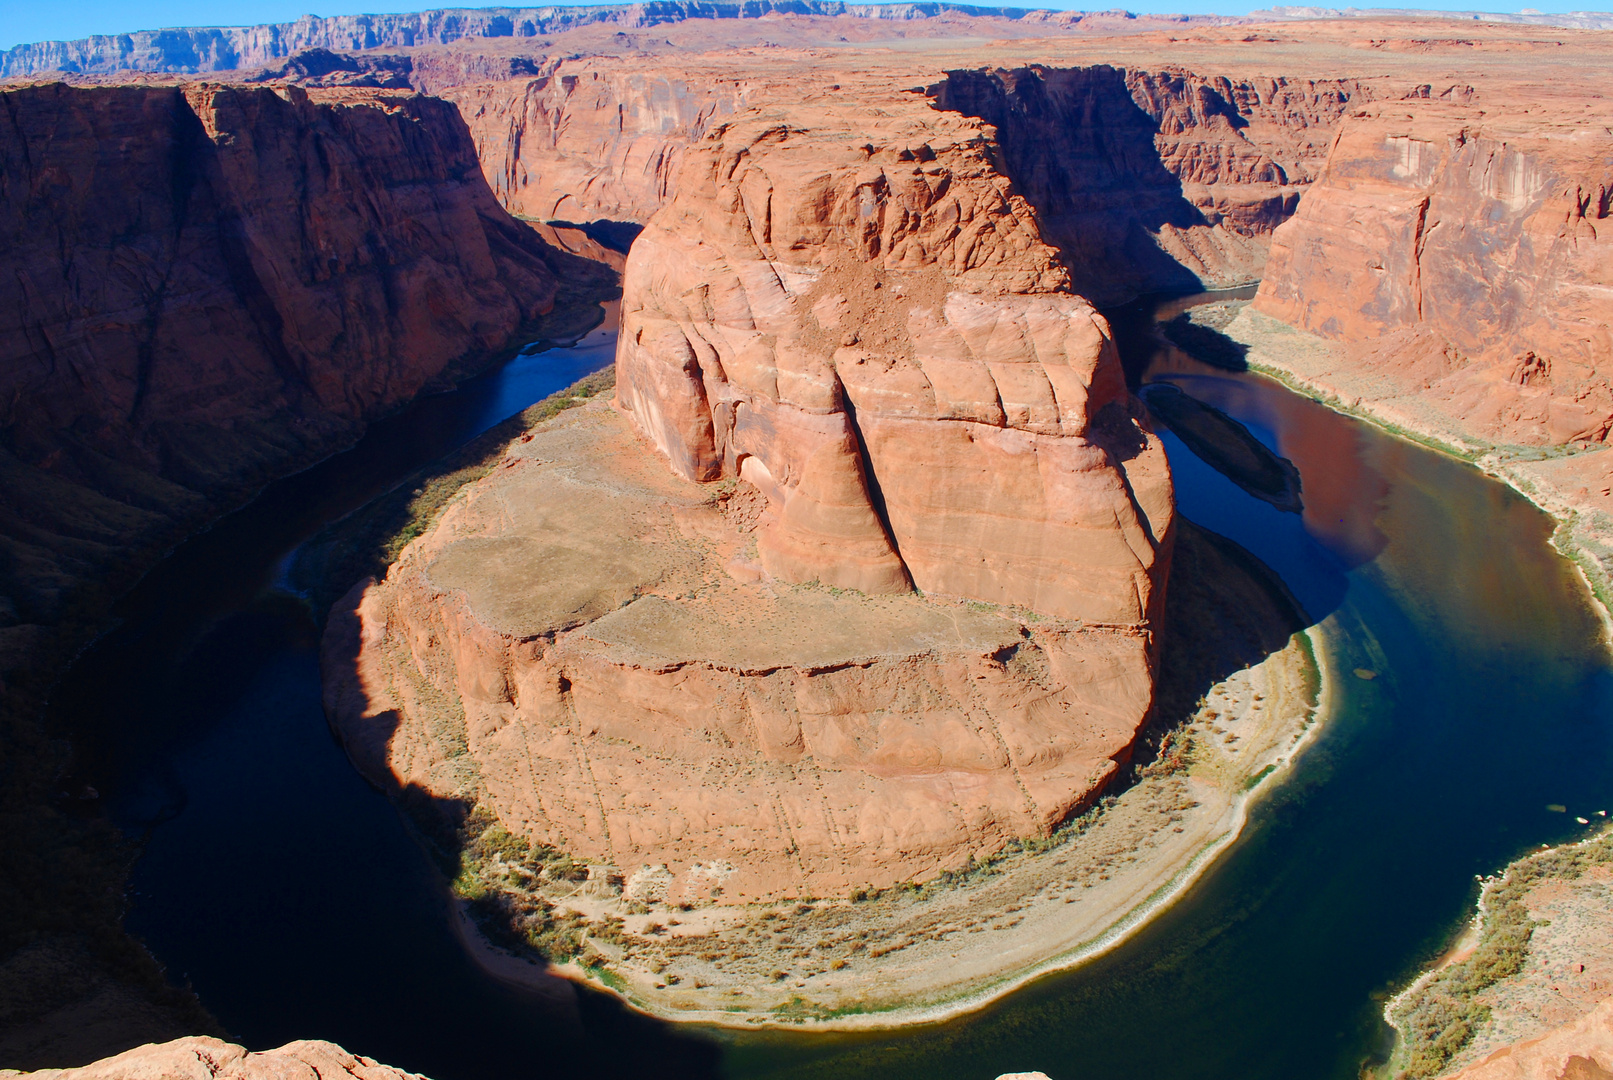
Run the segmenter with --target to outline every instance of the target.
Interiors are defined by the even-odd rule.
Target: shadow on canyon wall
[[[1182,180],[1168,168],[1155,142],[1160,124],[1136,103],[1124,70],[1105,66],[1076,69],[1025,68],[1012,71],[951,70],[946,80],[927,89],[936,108],[985,119],[996,127],[1003,159],[998,165],[1036,210],[1044,239],[1058,249],[1071,274],[1074,290],[1100,304],[1148,293],[1196,291],[1207,286],[1199,274],[1159,244],[1161,231],[1206,228],[1213,224],[1185,197]],[[1231,104],[1214,96],[1210,110],[1234,129],[1247,124]]]

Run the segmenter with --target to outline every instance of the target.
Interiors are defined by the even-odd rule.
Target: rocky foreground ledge
[[[160,1044],[147,1044],[81,1067],[23,1072],[0,1069],[0,1078],[39,1080],[345,1080],[421,1080],[425,1078],[352,1054],[334,1043],[322,1041],[296,1041],[271,1051],[249,1052],[244,1047],[209,1037],[187,1037]]]

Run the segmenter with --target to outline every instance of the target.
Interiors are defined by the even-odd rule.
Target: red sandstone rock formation
[[[926,876],[1051,828],[1095,794],[1125,758],[1151,702],[1151,648],[1171,539],[1172,497],[1163,451],[1127,390],[1106,322],[1078,295],[1013,185],[997,171],[989,127],[915,97],[881,109],[804,107],[745,115],[686,151],[675,194],[634,243],[625,274],[616,404],[666,459],[633,438],[623,417],[586,413],[511,449],[510,459],[407,550],[383,584],[359,590],[334,614],[326,642],[327,704],[355,761],[380,784],[487,803],[513,832],[625,871],[664,863],[664,895],[687,900],[824,896]],[[463,723],[463,750],[435,734]]]
[[[537,78],[482,83],[442,89],[442,96],[457,105],[471,129],[488,182],[510,213],[539,220],[588,221],[602,219],[644,222],[669,198],[685,147],[701,139],[713,122],[730,116],[745,103],[747,79],[682,77],[664,63],[651,70],[634,70],[606,62],[550,63],[548,72]]]
[[[457,361],[485,357],[525,322],[553,306],[555,251],[499,208],[483,180],[463,124],[451,105],[423,97],[358,91],[249,90],[208,85],[79,89],[48,83],[3,92],[10,121],[0,137],[0,245],[8,256],[0,282],[0,463],[8,495],[1,521],[5,638],[21,646],[35,624],[51,621],[63,591],[204,513],[213,501],[354,435],[361,421],[411,398]]]
[[[1532,445],[1606,441],[1613,426],[1613,307],[1613,135],[1593,117],[1563,112],[1529,116],[1521,103],[1471,100],[1470,88],[1460,86],[1353,111],[1341,130],[1322,176],[1308,192],[1296,216],[1276,233],[1268,272],[1255,303],[1256,310],[1344,344],[1361,370],[1382,377],[1400,393],[1426,401],[1479,441]]]
[[[989,128],[912,102],[903,113],[760,115],[727,126],[687,156],[676,196],[636,240],[625,275],[617,399],[681,475],[697,482],[738,475],[766,493],[772,514],[758,535],[761,564],[772,576],[883,593],[909,588],[1029,608],[1062,618],[1142,625],[1155,609],[1172,500],[1162,450],[1138,423],[1105,322],[1069,289],[1067,273],[1038,235],[1035,213],[993,167]]]
[[[1481,1061],[1450,1075],[1449,1080],[1606,1080],[1613,1075],[1613,1001],[1607,1001],[1590,1013],[1543,1036],[1519,1042],[1496,1051]]]
[[[271,1051],[249,1052],[243,1047],[210,1037],[187,1037],[160,1044],[148,1044],[81,1067],[21,1072],[0,1069],[0,1077],[34,1080],[344,1080],[425,1080],[419,1076],[349,1053],[340,1046],[324,1041],[296,1041]]]

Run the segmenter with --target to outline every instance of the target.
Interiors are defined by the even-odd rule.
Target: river
[[[558,1075],[579,1068],[594,1076],[981,1078],[1036,1068],[1058,1079],[1353,1077],[1389,1049],[1381,1002],[1444,946],[1470,912],[1477,881],[1527,848],[1582,834],[1574,818],[1613,807],[1613,675],[1595,616],[1570,564],[1548,546],[1553,523],[1518,495],[1466,465],[1330,411],[1258,375],[1214,369],[1152,342],[1142,328],[1194,301],[1137,304],[1113,315],[1133,379],[1170,382],[1233,417],[1299,469],[1304,513],[1289,513],[1249,496],[1165,432],[1183,515],[1244,545],[1280,573],[1333,644],[1334,717],[1284,781],[1256,802],[1244,835],[1185,897],[1118,949],[1077,970],[1047,977],[976,1014],[943,1024],[867,1036],[676,1029],[633,1015],[598,993],[560,1004],[496,982],[470,961],[455,934],[440,882],[387,801],[357,778],[328,732],[320,705],[315,614],[280,585],[279,569],[308,537],[435,456],[609,360],[615,337],[603,327],[574,348],[535,353],[378,425],[355,449],[279,485],[172,556],[121,605],[122,624],[75,665],[55,713],[92,751],[117,821],[146,841],[133,877],[128,925],[237,1038],[256,1048],[313,1037],[443,1080]]]

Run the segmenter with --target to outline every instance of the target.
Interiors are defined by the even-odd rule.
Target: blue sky
[[[24,42],[67,39],[171,26],[236,25],[291,21],[310,10],[324,16],[379,11],[413,11],[461,5],[443,0],[379,0],[334,4],[305,0],[97,0],[0,0],[0,49]],[[1132,11],[1242,14],[1252,9],[1272,6],[1277,0],[1148,0],[1123,5],[1123,0],[1082,4],[1044,0],[999,0],[1027,7],[1041,6],[1058,8],[1127,6]],[[1442,9],[1520,10],[1476,0],[1355,0],[1355,6],[1417,6]],[[1604,6],[1591,0],[1570,0],[1554,3],[1549,0],[1523,0],[1523,4],[1542,11],[1560,12]],[[1351,0],[1334,0],[1335,6],[1346,6]]]

